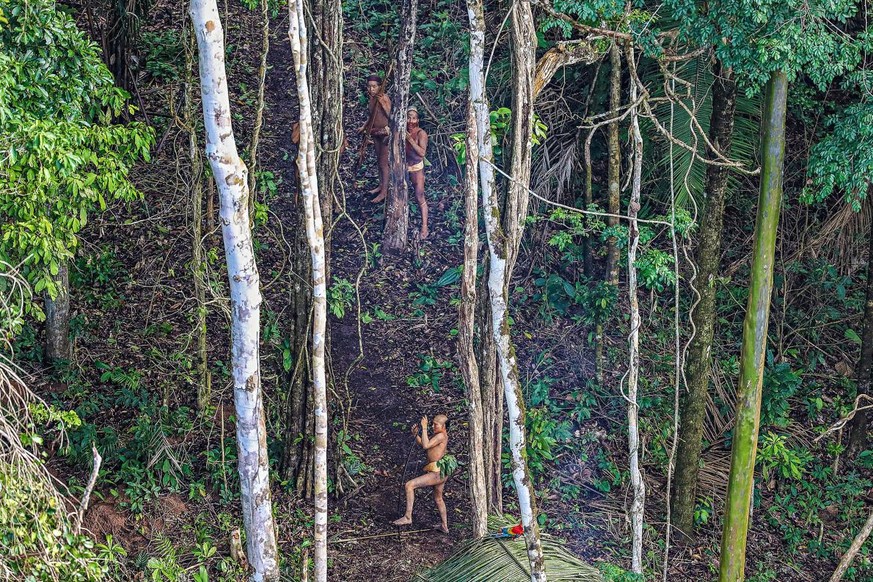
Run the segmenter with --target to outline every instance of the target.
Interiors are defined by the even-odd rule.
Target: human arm
[[[413,138],[411,134],[407,133],[407,142],[417,154],[423,158],[426,156],[426,150],[428,142],[428,134],[423,130],[418,132],[417,136]]]
[[[378,98],[378,103],[382,108],[387,116],[390,118],[391,106],[391,100],[386,93],[381,93]]]
[[[427,426],[428,426],[427,417],[422,417],[421,422],[422,430],[422,434],[420,438],[420,443],[425,450],[435,447],[445,441],[446,437],[445,433],[440,433],[430,438],[428,437]]]

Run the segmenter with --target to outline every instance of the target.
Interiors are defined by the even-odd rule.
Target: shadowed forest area
[[[873,84],[867,0],[619,1],[523,0],[190,0],[0,0],[0,577],[6,580],[593,581],[683,580],[832,582],[873,580],[873,449],[868,441],[873,367],[873,215],[868,197],[873,173]]]

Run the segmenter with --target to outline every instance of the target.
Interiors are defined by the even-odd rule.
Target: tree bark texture
[[[312,121],[316,147],[316,170],[319,181],[319,195],[322,219],[324,227],[326,279],[330,280],[330,251],[331,229],[334,212],[334,201],[339,189],[339,172],[340,152],[344,141],[343,116],[343,93],[344,87],[343,56],[343,23],[342,4],[340,0],[307,0],[314,33],[319,42],[310,43],[309,52],[311,64],[308,70],[312,107]]]
[[[385,216],[386,220],[383,238],[383,249],[390,253],[399,253],[405,250],[407,246],[409,217],[407,170],[405,158],[406,122],[413,52],[416,28],[418,0],[401,0],[401,25],[396,60],[396,80],[391,115],[391,135],[389,148],[390,170],[390,177]]]
[[[313,478],[314,444],[313,388],[311,378],[310,358],[311,316],[312,312],[311,261],[306,234],[304,210],[298,206],[292,243],[291,270],[289,296],[290,312],[286,318],[289,347],[293,356],[292,368],[287,374],[286,425],[284,439],[282,466],[283,475],[292,483],[297,494],[303,497],[311,498],[314,486]]]
[[[535,102],[541,92],[560,68],[579,63],[592,64],[602,56],[596,52],[587,40],[568,42],[558,42],[554,47],[550,49],[537,61],[533,81],[533,101]]]
[[[255,209],[254,204],[257,198],[256,170],[258,165],[258,149],[260,138],[260,134],[263,124],[263,113],[265,105],[265,94],[267,65],[269,50],[269,38],[270,34],[268,0],[260,0],[262,45],[261,47],[258,74],[258,90],[255,111],[255,119],[253,125],[251,141],[249,147],[249,159],[251,166],[251,170],[249,174],[249,208],[250,218],[254,216]]]
[[[197,391],[197,409],[201,414],[206,410],[211,396],[211,377],[208,367],[207,337],[206,270],[203,227],[204,202],[203,185],[203,164],[198,141],[194,108],[195,82],[192,69],[195,50],[195,41],[192,30],[185,26],[185,98],[183,116],[189,139],[189,155],[191,167],[190,190],[192,210],[192,258],[191,269],[196,301],[195,330],[197,345],[196,365],[198,382]]]
[[[474,339],[476,298],[476,275],[478,264],[478,157],[477,134],[472,100],[468,100],[466,150],[465,197],[465,225],[463,273],[460,292],[458,349],[462,374],[467,388],[469,415],[470,496],[471,500],[473,535],[475,539],[483,538],[487,532],[488,504],[484,447],[484,436],[485,426],[483,400],[479,379],[479,371],[473,343]]]
[[[300,140],[297,161],[300,179],[300,192],[303,200],[306,219],[306,231],[311,253],[313,299],[311,368],[313,377],[313,402],[315,423],[314,474],[314,493],[315,505],[314,528],[314,553],[315,581],[327,582],[327,411],[325,351],[327,310],[324,235],[316,167],[315,139],[313,134],[312,113],[307,75],[309,58],[308,49],[308,40],[303,0],[297,0],[289,4],[289,32],[294,60],[300,116]]]
[[[63,260],[59,262],[58,274],[53,277],[57,292],[56,296],[52,299],[46,292],[45,297],[46,333],[46,356],[48,361],[53,364],[63,361],[69,361],[72,357],[72,346],[70,340],[70,298],[69,275],[67,262]]]
[[[873,369],[873,223],[871,223],[869,237],[867,282],[862,337],[861,352],[856,371],[857,394],[869,394]],[[867,443],[867,410],[858,410],[848,425],[848,450],[850,454],[856,454],[866,449]]]
[[[621,147],[619,133],[619,123],[617,119],[621,102],[621,53],[617,42],[613,42],[610,51],[611,70],[610,83],[610,117],[616,120],[608,124],[608,212],[613,215],[620,215],[620,189]],[[619,255],[616,238],[612,236],[607,239],[607,282],[617,286],[619,279]],[[608,227],[613,228],[618,226],[620,220],[615,216],[611,216],[606,218]]]
[[[477,354],[480,368],[479,378],[483,399],[483,446],[489,513],[503,513],[502,496],[502,448],[503,392],[500,388],[490,300],[487,275],[490,271],[490,260],[485,258],[485,274],[478,289],[476,316],[479,340]],[[470,24],[471,51],[470,58],[470,97],[473,107],[476,126],[479,185],[484,195],[496,191],[496,179],[493,163],[494,158],[491,140],[490,109],[484,78],[485,22],[482,0],[467,0],[467,7]]]
[[[479,368],[479,380],[483,404],[483,441],[486,487],[489,513],[503,514],[502,495],[502,430],[504,413],[503,394],[497,369],[497,360],[493,336],[487,274],[489,270],[487,256],[484,261],[484,275],[477,283],[476,305],[475,344],[477,361]]]
[[[720,558],[720,582],[736,582],[744,579],[745,555],[759,429],[763,371],[766,359],[767,330],[773,279],[775,247],[781,204],[784,156],[785,152],[785,123],[788,83],[785,73],[778,71],[771,74],[767,87],[762,133],[762,153],[763,157],[759,203],[756,221],[748,304],[744,322],[736,416]]]
[[[637,215],[641,205],[641,175],[643,151],[643,142],[640,130],[637,108],[633,107],[630,113],[631,134],[633,149],[633,163],[631,193],[628,213],[630,218],[629,226],[628,265],[628,290],[630,310],[629,360],[627,399],[628,403],[628,425],[629,469],[633,497],[630,513],[632,528],[632,571],[638,574],[643,573],[643,527],[645,496],[645,486],[640,467],[639,445],[640,447],[638,392],[640,359],[639,344],[639,330],[641,322],[638,298],[637,294],[638,290],[636,260],[640,239]],[[633,75],[636,64],[633,45],[629,43],[627,58],[629,69]],[[633,81],[630,86],[630,101],[635,103],[637,95],[637,85]]]
[[[680,438],[677,451],[672,507],[673,525],[680,533],[680,539],[691,540],[693,533],[694,513],[708,392],[712,345],[716,319],[716,278],[719,274],[724,206],[728,187],[729,169],[722,165],[708,165],[706,179],[706,204],[703,210],[696,259],[699,300],[691,315],[695,335],[689,347],[689,358],[686,364],[688,391],[684,399],[680,419]],[[712,109],[709,133],[711,142],[725,157],[730,155],[736,103],[736,85],[730,70],[717,66],[712,91]]]
[[[265,426],[260,381],[259,351],[260,329],[260,304],[259,277],[254,255],[248,213],[248,190],[246,166],[239,157],[233,134],[224,60],[225,52],[223,33],[215,0],[191,0],[190,13],[198,43],[202,100],[206,137],[206,151],[219,192],[221,221],[229,279],[232,320],[232,363],[237,434],[238,461],[243,519],[247,537],[247,554],[253,571],[252,580],[277,580],[279,576],[274,524],[272,513]]]
[[[531,169],[534,90],[534,77],[536,65],[535,53],[537,45],[536,32],[530,2],[526,0],[515,0],[510,19],[512,67],[512,144],[510,178],[505,202],[502,226],[508,241],[504,294],[508,296],[510,283],[521,245],[524,226],[528,210]]]

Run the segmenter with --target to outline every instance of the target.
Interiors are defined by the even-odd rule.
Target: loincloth
[[[437,462],[430,462],[424,466],[423,471],[427,473],[432,472],[437,473],[441,472],[437,465]]]
[[[412,173],[415,172],[422,171],[424,167],[424,162],[423,160],[413,165],[408,165],[407,168],[408,172]]]
[[[371,128],[370,133],[371,137],[378,138],[387,139],[390,133],[388,125],[383,128]]]

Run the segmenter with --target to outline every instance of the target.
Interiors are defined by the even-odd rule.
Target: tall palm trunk
[[[744,322],[736,416],[720,558],[720,582],[736,582],[744,579],[745,554],[751,501],[754,483],[754,469],[759,429],[763,371],[765,363],[768,323],[772,287],[776,237],[781,206],[784,156],[785,152],[785,124],[788,83],[784,71],[773,72],[768,83],[763,122],[762,143],[763,160],[759,201],[756,223],[747,311]]]
[[[710,165],[707,170],[706,187],[707,202],[703,211],[696,259],[699,300],[691,315],[695,335],[690,346],[690,352],[686,367],[688,386],[680,417],[681,427],[676,459],[675,480],[671,506],[673,524],[680,533],[680,539],[690,540],[693,534],[693,522],[709,381],[711,354],[716,318],[716,290],[715,281],[719,271],[724,207],[730,169],[723,165]],[[729,156],[736,108],[736,85],[730,70],[719,65],[715,70],[712,92],[712,109],[709,133],[712,144],[725,156]]]

